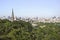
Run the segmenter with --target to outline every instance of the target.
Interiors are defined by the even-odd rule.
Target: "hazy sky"
[[[3,16],[11,16],[11,14],[12,8],[13,8],[15,16],[19,16],[23,17],[21,16],[26,17],[24,16],[32,17],[30,16],[34,17],[38,16],[39,17],[47,17],[56,16],[60,16],[60,0],[0,0],[0,17]]]

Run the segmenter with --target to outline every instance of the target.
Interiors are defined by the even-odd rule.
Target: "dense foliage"
[[[20,20],[21,21],[14,21],[12,22],[6,19],[2,20],[0,18],[0,40],[60,40],[60,23],[41,23],[41,22],[36,24],[38,25],[35,27],[33,27],[31,23]]]

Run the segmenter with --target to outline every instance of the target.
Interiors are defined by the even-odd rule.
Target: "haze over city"
[[[27,17],[25,16],[32,17],[47,17],[60,16],[60,0],[0,0],[0,17],[5,16],[11,16],[11,12],[12,8],[13,8],[15,16],[21,17],[19,16],[23,17]]]
[[[0,40],[60,40],[60,0],[0,0]]]

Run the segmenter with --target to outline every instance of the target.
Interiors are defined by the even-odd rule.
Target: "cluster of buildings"
[[[35,22],[33,23],[39,22],[50,23],[60,22],[60,17],[54,17],[56,16],[49,18],[40,18],[36,17],[30,18],[23,18],[19,19],[27,22],[29,21],[30,22]]]
[[[28,22],[35,23],[39,22],[50,23],[60,22],[60,17],[54,17],[56,16],[49,18],[44,18],[34,17],[30,18],[32,17],[16,17],[15,18],[14,13],[12,8],[12,16],[10,17],[9,15],[8,18],[4,17],[6,16],[0,17],[0,19],[8,19],[8,20],[12,21],[16,20],[17,21],[22,20]]]

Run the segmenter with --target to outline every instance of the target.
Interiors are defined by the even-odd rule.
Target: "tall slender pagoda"
[[[12,8],[12,21],[14,21],[14,13]]]

